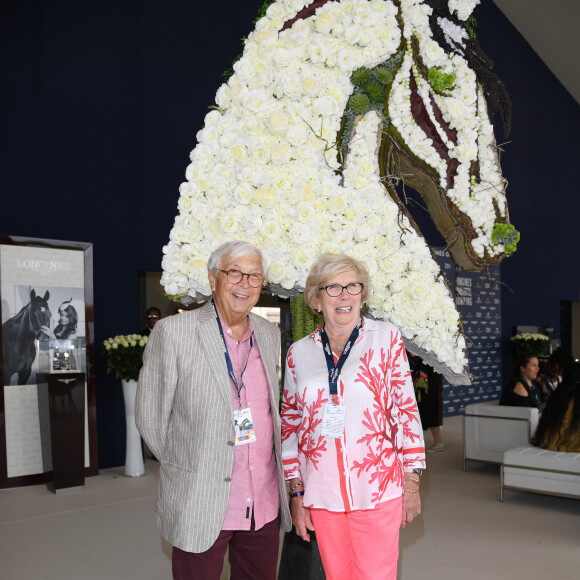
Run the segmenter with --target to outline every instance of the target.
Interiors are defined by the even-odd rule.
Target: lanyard
[[[249,359],[253,346],[253,332],[250,338],[250,349],[240,376],[241,383],[239,385],[235,376],[231,359],[226,343],[221,322],[213,299],[211,301],[217,321],[225,357],[228,373],[236,389],[238,396],[240,408],[241,410],[241,391],[244,386],[243,376],[248,364]]]
[[[358,323],[352,332],[339,358],[336,367],[334,364],[334,360],[330,345],[329,339],[324,327],[321,328],[321,338],[323,345],[323,349],[327,363],[329,379],[329,388],[331,396],[337,395],[337,384],[340,373],[350,353],[351,348],[358,337],[360,328],[362,323],[362,318],[360,318]]]
[[[541,403],[536,386],[533,380],[531,382],[531,386],[528,386],[527,380],[522,375],[521,378],[522,383],[526,386],[526,387],[527,392],[528,390],[529,396],[533,398],[535,402],[537,407],[540,408]]]

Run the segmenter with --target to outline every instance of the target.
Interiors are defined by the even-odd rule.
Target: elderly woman
[[[368,272],[362,263],[344,254],[324,254],[312,265],[305,287],[305,301],[310,308],[324,315],[324,324],[313,333],[292,345],[287,357],[282,412],[282,444],[285,475],[290,482],[292,520],[298,535],[308,541],[314,528],[327,579],[396,579],[399,527],[411,523],[421,512],[419,493],[420,477],[425,464],[422,431],[405,349],[399,330],[390,323],[371,320],[361,316],[361,306],[367,300],[370,289]]]
[[[232,579],[276,579],[280,522],[286,531],[291,528],[281,457],[280,437],[278,365],[281,335],[275,325],[250,312],[257,303],[264,278],[262,257],[258,249],[245,242],[230,242],[219,247],[209,258],[208,271],[212,300],[200,309],[159,320],[150,335],[140,376],[136,404],[136,421],[143,438],[160,463],[160,477],[156,514],[156,522],[163,536],[173,547],[173,579],[219,579],[228,546]]]

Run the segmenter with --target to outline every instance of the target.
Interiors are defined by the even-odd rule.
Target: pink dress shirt
[[[280,502],[276,461],[273,440],[273,428],[269,387],[256,341],[253,337],[253,346],[250,351],[250,338],[254,332],[251,322],[247,331],[239,344],[232,337],[231,329],[222,322],[226,343],[238,385],[241,384],[241,374],[247,359],[248,363],[243,376],[243,387],[240,392],[242,408],[250,407],[256,436],[256,442],[235,446],[234,461],[229,501],[222,530],[250,530],[253,510],[256,531],[275,519],[278,515]],[[234,409],[240,409],[240,403],[236,389],[230,379],[232,398]]]

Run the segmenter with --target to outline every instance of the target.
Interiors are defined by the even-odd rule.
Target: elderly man
[[[149,339],[140,376],[136,405],[136,421],[143,438],[161,464],[156,517],[157,524],[164,538],[173,545],[173,578],[177,580],[194,579],[219,580],[225,553],[228,546],[232,580],[264,580],[276,578],[280,522],[286,531],[291,528],[280,450],[279,388],[277,368],[281,335],[275,325],[250,312],[258,301],[264,277],[262,257],[258,249],[246,242],[229,242],[219,247],[209,258],[208,271],[213,300],[197,310],[166,318],[157,323]]]

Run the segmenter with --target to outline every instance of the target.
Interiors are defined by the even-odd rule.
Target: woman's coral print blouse
[[[404,472],[425,466],[423,435],[406,354],[400,332],[390,323],[364,319],[359,336],[342,369],[338,384],[338,393],[346,410],[343,440],[321,436],[321,429],[324,407],[330,400],[327,365],[320,336],[320,329],[292,345],[288,352],[282,406],[282,453],[286,479],[300,477],[305,486],[304,506],[338,511],[372,509],[377,504],[402,495]],[[339,358],[334,354],[335,365]]]

